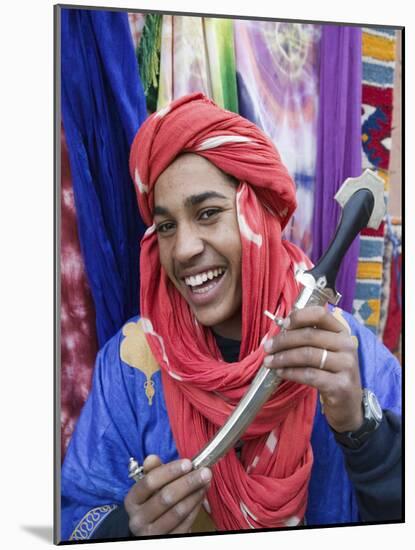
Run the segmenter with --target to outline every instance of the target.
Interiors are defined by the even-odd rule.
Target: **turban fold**
[[[294,276],[297,267],[309,268],[311,263],[298,248],[282,239],[281,232],[296,207],[295,187],[273,144],[265,134],[250,122],[236,114],[222,109],[201,94],[197,93],[179,99],[147,119],[134,139],[130,156],[130,172],[135,184],[141,216],[149,227],[141,241],[141,304],[142,324],[150,347],[162,370],[164,393],[171,426],[180,456],[191,458],[200,451],[224,423],[247,390],[264,359],[263,340],[280,330],[263,314],[265,310],[288,316],[299,290]],[[157,239],[152,217],[155,185],[160,174],[182,153],[193,153],[203,156],[221,170],[238,180],[236,203],[242,250],[242,339],[238,363],[224,363],[210,328],[198,324],[189,306],[168,278],[160,263]],[[239,457],[233,449],[213,467],[213,478],[208,492],[206,505],[219,531],[296,525],[303,519],[306,507],[308,484],[312,466],[311,433],[316,402],[316,390],[284,380],[242,437],[243,446]]]
[[[199,92],[179,99],[147,119],[141,127],[132,145],[130,160],[130,171],[137,188],[140,211],[145,224],[151,225],[154,202],[154,187],[158,177],[173,161],[180,153],[189,152],[198,154],[208,159],[224,172],[233,175],[236,179],[249,181],[250,185],[255,186],[257,195],[276,212],[280,219],[282,228],[286,225],[296,206],[295,187],[272,142],[258,127],[235,113],[221,109]]]

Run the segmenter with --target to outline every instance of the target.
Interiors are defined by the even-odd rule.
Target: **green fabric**
[[[147,107],[149,112],[154,112],[157,107],[158,85],[159,80],[160,64],[161,33],[162,19],[162,15],[152,14],[147,14],[145,20],[145,22],[140,42],[137,51],[137,56],[141,79],[146,97]]]
[[[209,65],[211,76],[212,90],[213,100],[222,107],[233,112],[238,113],[238,104],[234,42],[233,27],[233,21],[229,19],[224,19],[204,18],[206,37],[209,55]]]

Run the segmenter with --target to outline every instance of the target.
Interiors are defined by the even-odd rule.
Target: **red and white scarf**
[[[309,261],[299,249],[281,238],[281,233],[296,206],[294,185],[273,144],[254,124],[234,113],[221,109],[199,92],[181,98],[147,119],[134,139],[130,157],[130,171],[135,184],[142,218],[149,227],[141,242],[141,316],[148,343],[162,370],[164,393],[171,426],[180,456],[192,458],[213,438],[245,393],[264,359],[263,342],[266,336],[277,334],[278,328],[264,314],[264,309],[284,316],[288,314],[299,291],[294,274],[297,265],[310,266]],[[168,278],[159,261],[158,244],[152,217],[155,181],[181,152],[199,154],[239,181],[237,192],[237,213],[242,245],[242,338],[239,362],[226,364],[222,359],[211,330],[197,323],[189,306]],[[307,502],[307,493],[313,458],[310,440],[316,402],[316,390],[284,380],[242,437],[244,443],[239,460],[233,449],[213,467],[213,479],[208,494],[208,509],[219,531],[296,525],[303,519]]]

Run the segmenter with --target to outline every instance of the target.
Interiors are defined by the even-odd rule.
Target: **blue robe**
[[[158,454],[164,463],[179,458],[170,427],[163,392],[160,370],[145,373],[140,368],[140,358],[126,359],[123,350],[127,338],[132,338],[131,334],[126,336],[122,329],[104,345],[97,357],[92,388],[69,445],[62,469],[61,484],[61,540],[88,539],[113,509],[122,504],[125,496],[133,483],[128,477],[129,458],[134,457],[141,463],[148,454]],[[312,437],[314,460],[310,482],[306,519],[307,526],[359,522],[359,515],[356,497],[345,466],[343,451],[336,442],[317,401]],[[361,325],[349,314],[341,312],[358,342],[358,354],[362,385],[375,393],[382,407],[400,415],[401,411],[401,367],[398,362],[370,331]],[[127,324],[131,329],[138,320],[136,316]]]

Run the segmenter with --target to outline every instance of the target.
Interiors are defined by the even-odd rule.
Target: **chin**
[[[201,312],[194,311],[194,314],[199,324],[208,327],[213,327],[216,325],[226,322],[227,316],[225,315],[218,315],[217,309],[216,311],[199,313]]]
[[[216,308],[214,311],[199,315],[195,312],[195,316],[199,324],[212,329],[215,333],[225,337],[237,340],[240,340],[241,336],[241,328],[242,326],[240,309],[236,312],[231,309],[221,315]]]

